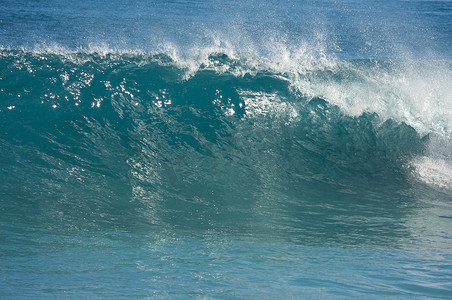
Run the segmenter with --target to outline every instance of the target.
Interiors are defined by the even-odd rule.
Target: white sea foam
[[[424,156],[415,159],[412,164],[415,171],[415,175],[419,177],[419,179],[428,184],[432,186],[448,190],[452,190],[452,162],[442,159]]]
[[[411,163],[416,177],[425,183],[433,187],[442,189],[452,191],[452,139],[441,136],[436,134],[432,134],[429,139],[428,147],[425,152],[425,156],[421,156],[414,159]]]

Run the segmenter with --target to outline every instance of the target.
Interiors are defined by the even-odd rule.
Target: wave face
[[[73,52],[61,53],[4,50],[1,54],[0,70],[3,86],[1,90],[2,168],[7,174],[1,184],[3,192],[27,198],[30,193],[45,198],[33,203],[54,217],[64,216],[78,224],[82,215],[91,216],[93,223],[102,223],[110,211],[110,221],[125,215],[148,225],[205,229],[216,226],[230,230],[244,230],[243,226],[262,227],[250,211],[262,216],[278,205],[297,205],[298,201],[337,197],[343,201],[386,201],[423,181],[447,192],[451,188],[450,147],[431,149],[432,142],[450,145],[451,112],[435,105],[444,99],[434,98],[449,92],[451,85],[437,86],[430,91],[420,109],[409,95],[411,87],[418,90],[417,81],[407,83],[408,74],[403,80],[405,86],[393,84],[404,66],[382,61],[357,60],[344,62],[299,63],[290,66],[256,57],[231,57],[222,53],[212,53],[196,58],[172,57],[166,54]],[[431,167],[444,161],[442,176],[433,174]],[[443,69],[451,73],[450,64],[443,64]],[[277,224],[282,215],[270,216]],[[442,81],[449,84],[452,76]]]

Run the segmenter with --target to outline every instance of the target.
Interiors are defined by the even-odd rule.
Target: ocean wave
[[[348,191],[407,185],[413,177],[430,184],[435,180],[432,169],[425,167],[433,153],[441,152],[448,163],[447,151],[434,146],[432,140],[450,141],[452,124],[450,91],[452,79],[451,63],[443,61],[411,61],[339,60],[287,49],[272,57],[261,57],[255,54],[211,49],[182,54],[174,51],[147,53],[136,51],[122,52],[104,48],[72,51],[56,48],[30,50],[3,50],[0,54],[0,75],[3,85],[0,91],[3,137],[2,153],[8,153],[3,164],[12,170],[16,180],[43,172],[52,177],[53,190],[59,181],[85,182],[89,178],[127,178],[133,182],[132,194],[151,193],[155,199],[178,195],[180,190],[203,193],[203,187],[214,191],[224,182],[242,189],[243,182],[260,186],[275,185],[284,190],[288,185],[308,187],[314,183]],[[444,171],[439,183],[440,188],[449,188],[452,177]]]

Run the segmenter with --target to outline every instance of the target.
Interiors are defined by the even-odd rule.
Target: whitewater
[[[452,7],[450,1],[346,1],[339,3],[332,1],[228,1],[137,1],[131,5],[116,1],[75,2],[69,7],[57,1],[4,1],[0,14],[0,298],[218,298],[273,299],[283,297],[317,299],[358,298],[390,298],[449,299],[452,294],[452,51]]]

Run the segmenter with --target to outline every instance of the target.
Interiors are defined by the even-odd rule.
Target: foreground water
[[[449,1],[309,2],[252,2],[139,1],[130,6],[117,2],[75,2],[69,7],[58,2],[4,1],[0,17],[0,297],[5,298],[337,298],[452,298],[452,149],[451,136],[452,120],[451,5]]]

